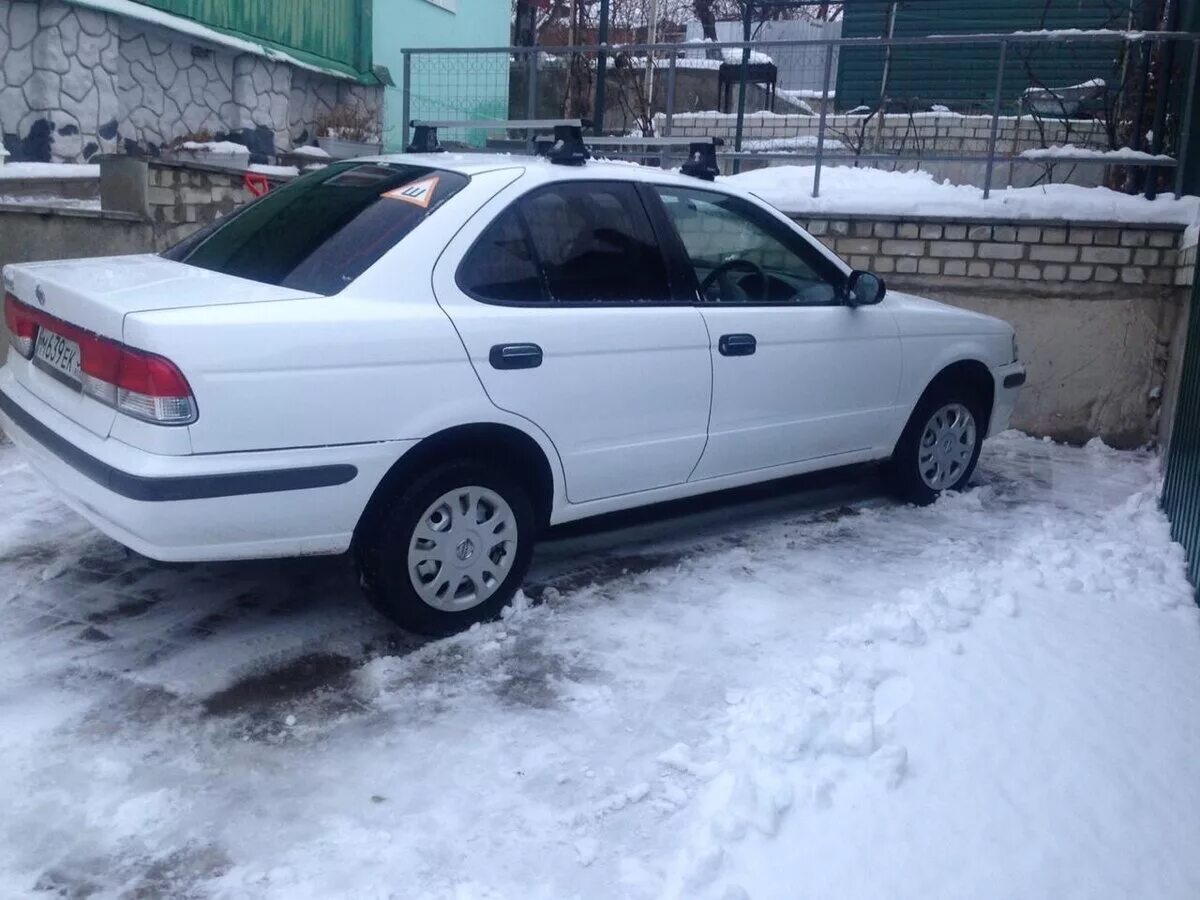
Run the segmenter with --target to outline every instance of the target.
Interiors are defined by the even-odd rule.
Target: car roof
[[[468,176],[504,169],[520,168],[524,170],[527,177],[544,182],[599,179],[677,184],[681,186],[712,188],[735,194],[740,192],[732,188],[684,175],[678,172],[621,160],[592,159],[581,165],[566,165],[556,164],[543,157],[519,154],[476,153],[472,152],[441,152],[421,154],[407,153],[382,155],[364,160],[430,167],[456,172]]]

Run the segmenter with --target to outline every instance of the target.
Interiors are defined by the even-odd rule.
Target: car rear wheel
[[[501,469],[470,460],[444,464],[407,483],[356,541],[355,554],[362,586],[376,607],[401,627],[418,633],[439,636],[463,630],[474,623],[496,618],[518,589],[529,566],[534,534],[534,513],[527,489],[516,479]]]
[[[944,492],[961,490],[966,487],[977,463],[986,429],[978,400],[969,393],[948,385],[934,385],[919,402],[902,435],[889,464],[889,480],[899,498],[922,505],[931,503]]]

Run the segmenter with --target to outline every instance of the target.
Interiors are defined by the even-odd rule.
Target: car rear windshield
[[[469,182],[467,176],[434,168],[378,162],[342,162],[304,176],[270,193],[181,242],[164,254],[168,259],[253,280],[327,295],[337,294]]]

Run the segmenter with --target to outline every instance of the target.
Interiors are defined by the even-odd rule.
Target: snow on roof
[[[1027,95],[1055,94],[1059,92],[1081,91],[1106,88],[1107,82],[1102,78],[1093,78],[1086,81],[1072,85],[1056,87],[1047,87],[1035,86],[1027,88],[1023,93]]]
[[[875,169],[828,165],[822,168],[820,197],[812,198],[814,166],[779,166],[760,169],[721,179],[724,183],[752,193],[788,213],[906,216],[995,217],[1031,220],[1108,221],[1147,224],[1190,224],[1200,218],[1200,198],[1191,196],[1176,200],[1172,194],[1161,195],[1154,201],[1100,187],[1054,184],[1028,188],[994,188],[990,199],[984,201],[980,187],[936,182],[928,172],[892,172]]]
[[[10,162],[0,167],[0,180],[13,179],[82,180],[97,180],[100,175],[100,166],[93,164],[74,164],[31,162]]]
[[[335,68],[322,66],[306,62],[286,52],[266,45],[252,39],[235,36],[180,16],[147,6],[133,0],[69,0],[74,4],[156,25],[194,38],[235,50],[252,54],[342,79],[358,81],[353,75]]]

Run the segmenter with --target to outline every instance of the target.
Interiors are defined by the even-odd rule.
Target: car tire
[[[476,461],[464,460],[441,464],[406,482],[380,509],[355,541],[355,560],[361,584],[371,603],[388,618],[408,631],[430,636],[444,636],[464,630],[475,623],[497,618],[521,585],[528,568],[535,536],[535,517],[528,489],[516,478],[501,468]]]
[[[948,383],[931,385],[916,406],[898,442],[887,467],[887,477],[893,492],[902,500],[924,506],[933,503],[943,492],[964,490],[976,467],[987,427],[984,417],[984,405],[974,393]]]

